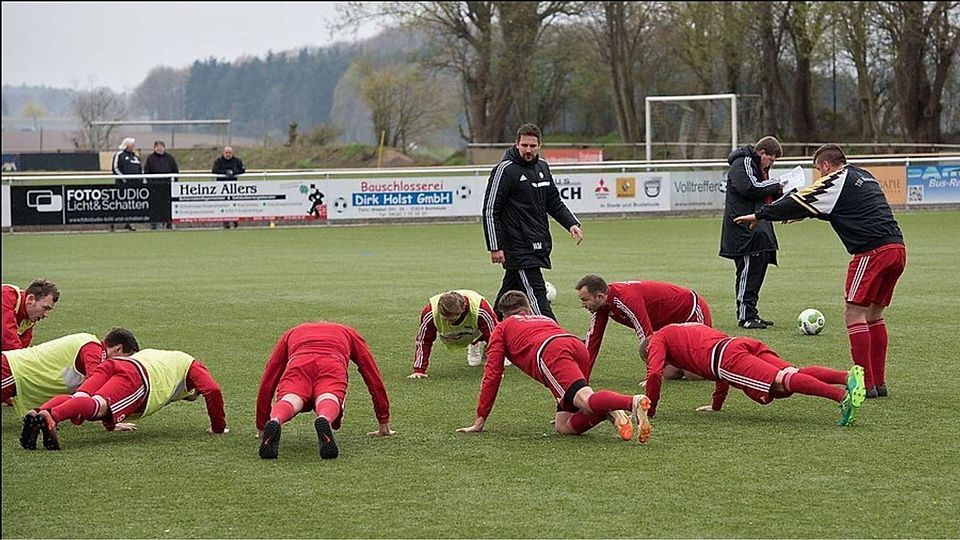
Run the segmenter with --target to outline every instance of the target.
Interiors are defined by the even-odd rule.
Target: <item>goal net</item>
[[[646,149],[647,159],[670,160],[690,159],[697,160],[725,159],[731,150],[740,144],[751,143],[760,137],[761,101],[759,95],[725,94],[709,94],[689,96],[650,96],[646,98]]]

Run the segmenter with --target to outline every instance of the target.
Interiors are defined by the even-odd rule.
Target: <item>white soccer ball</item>
[[[799,316],[797,324],[800,332],[806,335],[815,335],[820,333],[824,327],[825,323],[825,319],[823,314],[818,310],[809,308],[802,311]]]
[[[554,302],[557,296],[557,290],[555,286],[551,283],[547,281],[545,283],[546,293],[546,297],[549,302],[552,303]]]

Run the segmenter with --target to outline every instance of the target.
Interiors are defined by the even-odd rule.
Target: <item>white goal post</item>
[[[684,95],[662,96],[649,96],[645,98],[645,117],[646,135],[645,139],[646,147],[646,161],[651,161],[652,157],[652,112],[651,103],[656,102],[702,101],[714,101],[721,100],[730,102],[731,149],[735,149],[738,145],[738,111],[737,106],[738,94],[707,94],[705,95]]]

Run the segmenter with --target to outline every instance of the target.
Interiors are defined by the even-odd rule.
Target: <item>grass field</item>
[[[144,347],[185,350],[203,360],[224,389],[230,434],[211,436],[202,402],[174,404],[140,422],[137,433],[108,433],[97,423],[61,426],[61,452],[23,451],[17,443],[20,425],[11,408],[2,407],[2,538],[375,537],[594,537],[960,537],[960,404],[956,307],[960,292],[960,212],[899,213],[907,239],[909,263],[887,315],[890,338],[887,399],[866,401],[855,428],[837,428],[837,406],[825,400],[798,396],[762,408],[734,389],[721,415],[696,414],[693,408],[709,402],[712,383],[667,381],[649,445],[620,442],[607,423],[578,438],[552,433],[553,403],[549,391],[510,367],[484,434],[454,433],[473,421],[481,371],[437,346],[427,380],[408,380],[420,310],[431,295],[449,288],[473,288],[493,299],[503,272],[488,261],[479,224],[16,235],[2,239],[2,282],[26,285],[33,277],[48,276],[63,293],[53,316],[36,326],[36,343],[80,330],[102,334],[114,324],[132,328]],[[395,438],[371,439],[364,434],[376,428],[369,395],[353,367],[338,460],[320,461],[311,419],[297,416],[285,429],[277,462],[258,459],[253,404],[263,366],[280,333],[299,322],[322,318],[358,327],[376,356],[389,393]],[[612,279],[657,279],[691,286],[710,301],[716,327],[737,335],[733,288],[733,262],[718,257],[718,218],[586,221],[586,241],[578,247],[555,228],[554,269],[546,275],[561,291],[554,307],[562,325],[582,336],[589,316],[579,305],[571,285],[586,272]],[[849,347],[842,319],[842,286],[848,256],[826,223],[807,222],[779,227],[781,266],[768,272],[759,307],[777,326],[753,333],[794,363],[849,367]],[[592,386],[633,394],[642,373],[631,331],[611,322]],[[809,306],[822,310],[828,322],[823,335],[801,337],[795,329],[796,314]]]

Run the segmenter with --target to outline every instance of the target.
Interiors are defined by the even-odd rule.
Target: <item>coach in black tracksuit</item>
[[[757,308],[759,293],[769,264],[777,265],[776,254],[778,246],[772,223],[764,222],[754,228],[734,223],[733,218],[756,212],[763,204],[770,202],[782,195],[782,186],[778,180],[769,178],[769,170],[776,159],[782,155],[782,147],[776,138],[767,136],[763,138],[754,146],[743,146],[733,151],[728,158],[729,168],[726,181],[725,207],[719,256],[735,260],[736,278],[735,286],[738,324],[743,328],[760,329],[772,326],[774,322],[760,318]]]
[[[506,151],[502,160],[492,171],[486,189],[483,207],[483,225],[488,249],[491,253],[491,262],[503,264],[505,274],[494,305],[500,317],[499,302],[504,293],[513,289],[525,292],[535,314],[556,318],[546,298],[546,290],[541,268],[551,268],[550,254],[552,247],[548,215],[561,224],[579,244],[583,238],[579,221],[562,201],[547,164],[538,155],[541,143],[541,131],[534,124],[525,124],[518,129],[515,146]]]

